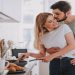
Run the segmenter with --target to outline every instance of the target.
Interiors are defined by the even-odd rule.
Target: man
[[[63,22],[69,25],[69,26],[72,30],[75,36],[75,16],[73,15],[72,15],[71,11],[71,7],[69,3],[65,1],[59,1],[57,2],[51,6],[51,9],[53,9],[53,13],[56,20],[57,18],[58,23],[59,22],[65,21]]]
[[[68,2],[64,1],[59,1],[57,2],[51,6],[51,8],[53,11],[53,12],[55,19],[57,19],[58,22],[62,22],[66,24],[68,24],[72,31],[73,31],[75,37],[75,15],[72,15],[71,10],[71,6]],[[75,63],[75,59],[72,63],[75,64]],[[73,63],[73,62],[74,62],[74,63]]]
[[[51,7],[50,7],[52,9],[54,16],[57,21],[60,22],[61,25],[62,23],[68,24],[71,29],[73,32],[75,37],[75,16],[74,15],[72,15],[72,13],[71,13],[71,7],[69,3],[65,1],[59,1],[53,4],[53,5],[51,5]],[[50,63],[53,64],[51,67],[53,69],[56,68],[58,70],[58,72],[56,72],[56,69],[55,72],[54,71],[52,75],[54,75],[54,73],[58,73],[59,74],[60,70],[62,74],[61,75],[64,75],[65,73],[63,73],[63,70],[65,70],[66,73],[66,75],[68,75],[69,74],[69,75],[74,75],[75,73],[74,73],[75,66],[74,69],[71,68],[71,69],[68,69],[68,70],[72,70],[72,72],[69,73],[67,73],[67,68],[68,66],[72,66],[72,64],[74,65],[75,64],[75,59],[69,60],[67,58],[66,60],[68,60],[68,61],[65,61],[64,59],[63,61],[67,62],[67,63],[69,63],[69,61],[70,61],[70,64],[69,65],[68,64],[66,65],[66,64],[63,64],[63,70],[61,68],[58,67],[60,65],[57,63],[56,62],[58,61],[59,62],[60,61],[61,62],[62,60],[59,58],[58,59],[60,59],[60,60],[54,60]],[[54,49],[56,49],[56,48],[51,48],[52,51],[51,53],[53,52]],[[57,65],[55,67],[53,65]],[[56,53],[58,50],[56,50]],[[72,73],[70,74],[70,73]],[[53,49],[53,50],[52,49]],[[67,67],[66,66],[67,66]],[[60,69],[61,69],[61,70]]]

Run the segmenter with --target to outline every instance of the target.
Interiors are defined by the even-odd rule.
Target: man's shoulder
[[[63,20],[62,22],[59,22],[60,26],[61,25],[65,24]]]

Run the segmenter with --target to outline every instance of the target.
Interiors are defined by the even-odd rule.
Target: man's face
[[[63,12],[58,9],[55,9],[53,10],[54,18],[59,22],[66,20],[66,17],[67,19],[66,13]]]

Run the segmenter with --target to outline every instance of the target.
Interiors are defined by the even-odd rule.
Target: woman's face
[[[50,14],[47,18],[46,22],[45,23],[45,28],[52,29],[54,29],[58,27],[59,25],[57,21],[55,20],[57,19],[53,19],[55,18],[51,15]]]

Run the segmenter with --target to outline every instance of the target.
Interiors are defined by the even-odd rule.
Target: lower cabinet
[[[49,61],[48,63],[40,61],[39,62],[39,75],[49,75]]]

